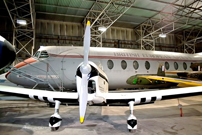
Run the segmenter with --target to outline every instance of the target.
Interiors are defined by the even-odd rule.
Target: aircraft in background
[[[159,71],[158,70],[159,68],[166,71],[166,72],[171,71],[193,71],[190,67],[192,63],[197,63],[202,60],[194,54],[188,54],[172,52],[154,51],[138,50],[128,49],[106,48],[91,47],[89,53],[89,60],[96,64],[96,66],[103,70],[109,80],[109,90],[118,88],[123,89],[148,88],[163,88],[173,86],[177,84],[171,83],[165,83],[165,81],[150,81],[150,80],[141,78],[137,79],[138,76],[149,76],[158,75]],[[42,88],[51,87],[53,90],[58,89],[62,90],[66,89],[75,90],[76,88],[76,81],[75,74],[77,70],[78,65],[82,62],[83,56],[83,47],[59,46],[41,46],[34,56],[16,65],[6,76],[8,80],[16,84],[31,88],[34,87]],[[89,85],[91,88],[95,90],[95,83],[90,80]],[[159,74],[160,76],[163,74]]]
[[[43,62],[48,72],[49,72],[51,66],[46,61],[46,60],[50,62],[52,61],[60,67],[56,69],[60,71],[61,66],[57,63],[63,62],[62,63],[68,62],[61,67],[65,68],[64,65],[68,67],[75,67],[76,69],[71,68],[71,71],[62,69],[62,73],[75,71],[76,77],[75,75],[77,92],[60,92],[40,90],[35,90],[26,88],[22,88],[6,86],[0,86],[0,93],[12,95],[39,100],[44,102],[48,102],[55,103],[55,113],[50,117],[49,124],[52,130],[56,130],[60,127],[62,119],[59,113],[59,107],[61,103],[79,103],[79,108],[80,122],[83,123],[85,115],[87,104],[92,105],[125,105],[129,104],[131,113],[127,120],[127,124],[129,131],[137,129],[137,120],[133,113],[133,106],[136,105],[148,103],[152,103],[159,100],[163,100],[184,97],[197,95],[202,94],[202,87],[193,87],[173,89],[149,91],[138,92],[118,93],[109,93],[108,91],[111,86],[111,88],[116,87],[123,85],[122,87],[131,85],[121,82],[129,76],[130,77],[129,73],[125,71],[133,71],[133,67],[132,62],[137,63],[142,65],[139,66],[145,66],[147,74],[152,74],[153,72],[149,70],[150,66],[154,66],[157,64],[157,60],[160,62],[164,62],[165,58],[167,63],[169,62],[175,64],[173,65],[178,65],[178,63],[188,63],[194,61],[199,61],[189,55],[185,54],[174,53],[174,56],[166,55],[158,55],[146,54],[145,52],[149,53],[148,51],[144,51],[140,53],[136,52],[136,57],[133,51],[129,58],[127,59],[128,55],[118,56],[121,54],[113,54],[117,52],[109,51],[110,59],[103,55],[95,55],[99,54],[99,50],[92,48],[97,51],[91,51],[89,56],[90,44],[90,22],[88,21],[84,37],[84,42],[83,55],[74,54],[80,49],[78,47],[76,51],[73,46],[72,54],[70,50],[66,55],[61,55],[68,58],[63,61],[56,61],[56,59],[51,59],[51,57],[43,59],[35,59],[31,58],[30,60],[36,60],[30,65],[25,65],[20,68],[22,68],[27,66],[31,67],[32,66],[42,65]],[[88,86],[92,84],[96,88],[89,91]],[[144,69],[141,68],[136,72],[144,74]],[[98,59],[98,64],[94,61],[89,61],[88,57],[89,58],[94,59]],[[44,56],[40,54],[51,55],[51,53],[42,53],[42,49],[39,56]],[[59,60],[64,60],[64,57],[55,56]],[[126,65],[130,66],[130,70],[124,69]],[[73,57],[75,61],[66,61]],[[105,63],[112,63],[108,61],[111,60],[114,64],[103,64]],[[7,77],[11,76],[12,73],[8,73]],[[123,57],[127,60],[119,60],[123,58]],[[171,70],[175,67],[170,66]],[[125,62],[129,64],[122,64],[120,64]],[[129,52],[127,52],[121,52],[125,54]],[[99,62],[103,65],[99,66]],[[148,58],[152,56],[155,58]],[[82,58],[83,61],[79,62]],[[136,60],[133,60],[135,56]],[[100,61],[98,58],[102,58]],[[119,74],[120,71],[123,74]],[[119,81],[122,84],[118,84]],[[76,66],[72,66],[72,64]],[[180,69],[181,67],[177,67]],[[103,51],[100,52],[104,53]],[[135,69],[135,63],[134,66]]]

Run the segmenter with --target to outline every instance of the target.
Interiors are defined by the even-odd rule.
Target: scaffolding
[[[114,23],[135,3],[135,0],[112,0],[106,1],[100,0],[96,0],[96,1],[91,8],[84,20],[84,28],[85,26],[87,21],[90,20],[91,22],[91,37],[92,41],[95,41],[95,46],[98,46],[102,47],[102,34]],[[104,30],[105,31],[101,31],[100,28],[103,28]]]
[[[20,57],[20,53],[23,51],[24,51],[30,56],[32,56],[34,52],[35,42],[35,11],[34,0],[4,0],[4,3],[8,12],[13,25],[13,46],[16,48],[17,52],[16,51],[17,57]],[[19,21],[23,21],[25,23],[23,24],[19,24]]]
[[[172,3],[167,3],[162,1],[154,0],[155,1],[164,3],[168,4],[167,6],[163,8],[160,12],[155,15],[135,28],[140,38],[136,41],[141,44],[141,49],[144,50],[155,50],[155,40],[159,38],[159,34],[168,34],[174,32],[183,31],[181,30],[185,29],[189,28],[193,26],[193,22],[198,20],[199,21],[202,16],[199,12],[201,12],[202,2],[202,1],[196,0],[190,1],[192,2],[185,0],[177,0]],[[184,53],[195,53],[195,42],[191,42],[195,41],[199,38],[197,37],[193,37],[192,39],[188,38],[189,40],[190,41],[183,42],[184,48]],[[188,34],[184,34],[183,38],[187,38],[188,37],[184,37]]]

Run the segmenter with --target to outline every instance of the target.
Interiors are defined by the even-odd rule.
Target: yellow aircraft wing
[[[202,86],[202,81],[195,81],[186,79],[172,78],[168,77],[156,76],[139,76],[140,78],[144,78],[152,80],[157,80],[169,82],[177,83],[181,84],[185,84],[187,86]]]
[[[167,71],[164,73],[168,74],[172,74],[183,73],[202,73],[202,71]]]

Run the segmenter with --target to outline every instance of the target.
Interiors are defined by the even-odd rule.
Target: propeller
[[[0,70],[1,70],[13,63],[13,61],[14,61],[16,57],[16,53],[14,48],[12,44],[5,39],[5,38],[0,35]]]
[[[90,36],[91,38],[90,31],[90,21],[88,21],[86,27],[84,36],[84,40],[83,44],[84,48],[84,58],[83,62],[80,67],[80,69],[82,76],[80,91],[79,96],[79,107],[80,119],[81,125],[84,121],[84,118],[86,110],[88,95],[88,76],[91,70],[91,66],[88,63],[88,57],[90,46]]]

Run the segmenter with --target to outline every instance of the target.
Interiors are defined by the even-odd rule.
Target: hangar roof
[[[134,0],[134,4],[112,25],[114,26],[132,28],[136,28],[148,20],[152,20],[153,23],[161,21],[162,19],[166,17],[160,24],[159,26],[163,26],[167,23],[175,21],[177,23],[179,23],[175,25],[184,25],[179,29],[189,28],[195,26],[200,27],[202,26],[201,19],[201,7],[202,3],[198,0],[141,0]],[[82,23],[91,9],[95,3],[100,2],[100,5],[104,7],[111,1],[109,0],[52,0],[35,0],[34,2],[36,15],[36,19],[40,19],[70,22],[77,23]],[[0,6],[1,16],[9,16],[5,6],[4,2],[0,0]],[[119,5],[113,0],[112,4],[115,6]],[[15,4],[19,3],[20,4],[20,0],[15,0]],[[118,1],[122,1],[122,4],[128,0],[116,0]],[[188,21],[188,23],[185,22]],[[5,0],[8,1],[10,0]]]
[[[0,2],[0,8],[1,16],[6,17],[11,16],[12,20],[14,27],[16,22],[14,21],[15,16],[20,17],[24,17],[31,16],[30,23],[27,24],[32,26],[31,30],[33,30],[34,23],[33,16],[36,15],[36,19],[60,21],[85,24],[86,20],[91,20],[91,36],[92,40],[96,41],[97,46],[102,46],[101,38],[100,38],[103,33],[99,29],[99,27],[103,26],[108,29],[111,26],[126,28],[132,28],[136,33],[138,38],[136,42],[141,43],[141,46],[148,46],[151,50],[155,49],[155,42],[162,34],[166,35],[167,34],[174,33],[180,41],[180,47],[184,47],[184,51],[185,50],[187,49],[192,51],[186,51],[184,52],[188,52],[195,53],[195,44],[202,43],[202,14],[201,10],[202,6],[202,0],[14,0],[4,0]],[[30,13],[27,13],[26,9],[30,9]],[[20,10],[22,6],[24,9]]]
[[[188,0],[190,1],[184,0],[135,0],[134,4],[113,24],[113,26],[135,28],[146,21],[147,21],[152,18],[152,21],[159,21],[163,17],[171,15],[170,20],[171,21],[175,21],[180,18],[179,24],[183,21],[187,21],[188,18],[193,20],[189,21],[189,25],[186,25],[182,28],[188,28],[194,26],[202,26],[201,19],[201,6],[202,2],[198,2],[195,0]],[[90,10],[96,2],[95,0],[35,0],[35,4],[36,18],[39,19],[44,19],[60,21],[64,21],[82,23]],[[103,6],[106,6],[110,0],[99,0],[99,2],[101,1]],[[172,18],[172,17],[176,17],[177,18]]]

